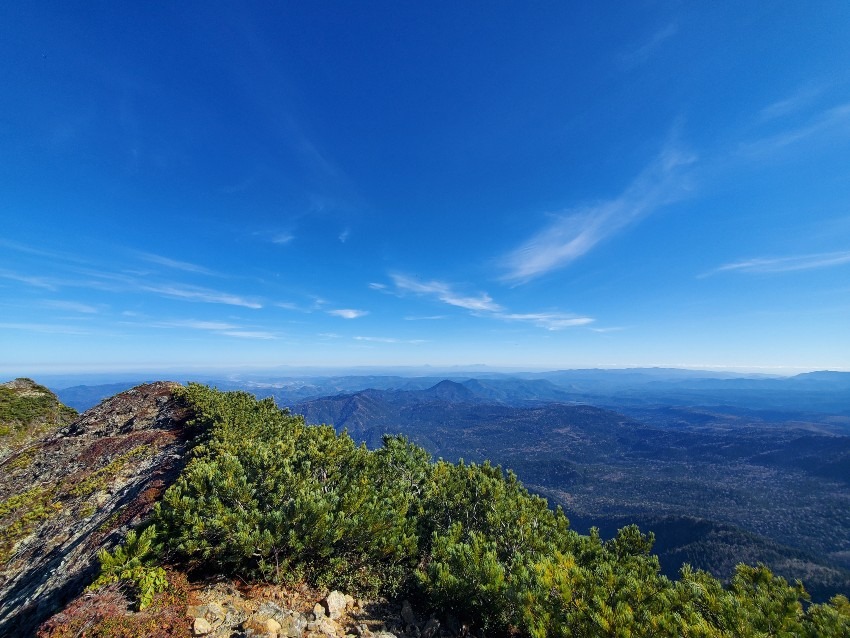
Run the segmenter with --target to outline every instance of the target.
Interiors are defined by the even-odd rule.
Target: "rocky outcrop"
[[[95,574],[97,552],[118,543],[129,528],[141,521],[182,468],[189,439],[184,425],[190,414],[174,393],[176,383],[161,382],[139,386],[107,400],[45,438],[14,451],[0,462],[0,636],[31,636],[37,625],[81,592]]]
[[[313,604],[312,611],[307,611],[309,598],[300,597],[287,601],[259,593],[245,598],[235,587],[219,582],[198,593],[203,603],[189,606],[186,611],[188,625],[193,636],[203,636],[208,638],[364,638],[433,638],[440,636],[447,638],[458,634],[443,631],[440,635],[440,623],[433,617],[421,623],[417,623],[409,601],[402,601],[400,614],[398,605],[384,601],[362,601],[337,591],[331,592]]]
[[[0,384],[0,465],[12,454],[20,451],[49,433],[73,421],[78,415],[74,409],[62,404],[52,391],[28,378],[20,378]]]

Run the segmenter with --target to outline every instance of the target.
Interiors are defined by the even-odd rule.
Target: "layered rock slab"
[[[145,518],[162,493],[176,478],[185,463],[189,437],[185,425],[191,413],[175,393],[179,383],[159,382],[136,387],[110,398],[52,434],[3,459],[0,469],[0,635],[29,636],[40,623],[81,592],[92,579],[97,567],[97,553],[118,543],[129,528]]]

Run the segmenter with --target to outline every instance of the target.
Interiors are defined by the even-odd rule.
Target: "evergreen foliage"
[[[332,584],[365,593],[394,592],[419,558],[415,506],[427,475],[428,455],[403,440],[386,437],[383,448],[373,453],[327,426],[307,427],[301,418],[278,409],[271,398],[259,402],[246,393],[217,394],[194,384],[186,392],[189,402],[201,408],[199,423],[210,427],[208,439],[195,449],[195,456],[176,483],[166,493],[155,515],[170,550],[192,562],[205,562],[224,572],[275,581],[306,578],[318,585]]]
[[[117,582],[126,583],[134,589],[137,596],[139,610],[146,608],[152,601],[154,596],[165,589],[168,583],[165,571],[159,566],[151,564],[156,554],[155,548],[156,528],[151,524],[138,535],[132,530],[128,532],[125,542],[117,547],[112,553],[105,551],[99,552],[100,573],[90,589]]]
[[[539,638],[547,636],[674,637],[850,636],[850,603],[841,595],[824,605],[811,605],[801,584],[790,585],[762,566],[740,566],[728,588],[707,573],[685,566],[675,582],[660,574],[657,557],[651,554],[653,537],[630,525],[605,542],[594,529],[586,537],[573,532],[563,511],[549,509],[545,500],[528,493],[515,476],[491,465],[432,463],[427,453],[401,437],[385,437],[381,448],[371,451],[326,426],[306,426],[302,418],[277,408],[271,399],[259,401],[244,392],[222,393],[194,384],[183,391],[205,433],[189,464],[155,510],[153,527],[165,551],[164,557],[248,578],[276,581],[306,579],[315,585],[345,589],[353,593],[393,595],[405,587],[414,588],[441,613],[449,613],[495,634],[518,633]],[[121,554],[101,557],[105,573],[121,574],[135,564]]]

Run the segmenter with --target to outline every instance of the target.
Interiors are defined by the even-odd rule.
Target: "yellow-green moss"
[[[39,522],[50,517],[62,509],[61,504],[53,501],[57,490],[55,486],[36,486],[26,491],[11,497],[0,503],[0,552],[0,563],[6,563],[10,557],[15,544],[30,533]]]
[[[87,477],[81,481],[72,485],[67,489],[66,493],[71,496],[88,496],[99,490],[104,488],[109,482],[115,478],[122,469],[126,466],[129,461],[146,456],[152,451],[149,445],[140,445],[119,456],[107,465],[93,472]]]

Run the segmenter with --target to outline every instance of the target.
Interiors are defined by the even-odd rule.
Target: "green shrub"
[[[154,515],[172,553],[191,562],[206,562],[227,573],[275,581],[306,578],[318,585],[340,585],[361,593],[390,593],[397,590],[417,560],[416,512],[411,510],[427,476],[428,457],[402,439],[386,438],[383,449],[373,452],[358,446],[345,433],[338,435],[330,426],[306,427],[302,418],[277,409],[272,400],[257,401],[244,393],[219,394],[192,384],[185,393],[192,404],[201,408],[211,432],[177,482],[166,492]]]
[[[545,636],[663,637],[850,636],[850,602],[838,596],[828,605],[808,605],[805,590],[772,575],[766,567],[740,567],[728,589],[707,573],[684,567],[678,582],[661,576],[657,557],[651,554],[653,536],[628,525],[613,538],[604,542],[595,530],[585,537],[570,530],[566,516],[526,490],[513,474],[489,465],[432,463],[427,453],[403,438],[385,436],[382,448],[371,451],[326,426],[308,426],[269,399],[258,401],[246,393],[222,393],[194,384],[182,392],[202,432],[190,462],[154,510],[153,526],[165,552],[163,557],[246,578],[279,582],[306,579],[318,587],[342,589],[353,593],[391,595],[411,586],[440,613],[450,613],[491,633]],[[126,548],[104,558],[104,578],[128,578],[140,592],[155,590],[160,582],[148,559],[154,539],[145,535],[145,544],[130,536]]]
[[[155,595],[165,590],[168,584],[166,574],[162,567],[152,564],[158,553],[155,546],[156,528],[152,524],[138,535],[132,530],[128,532],[125,542],[114,549],[112,553],[104,550],[99,553],[100,572],[98,577],[89,588],[93,589],[113,583],[120,582],[128,585],[133,589],[137,599],[139,610],[145,609],[152,601]]]

